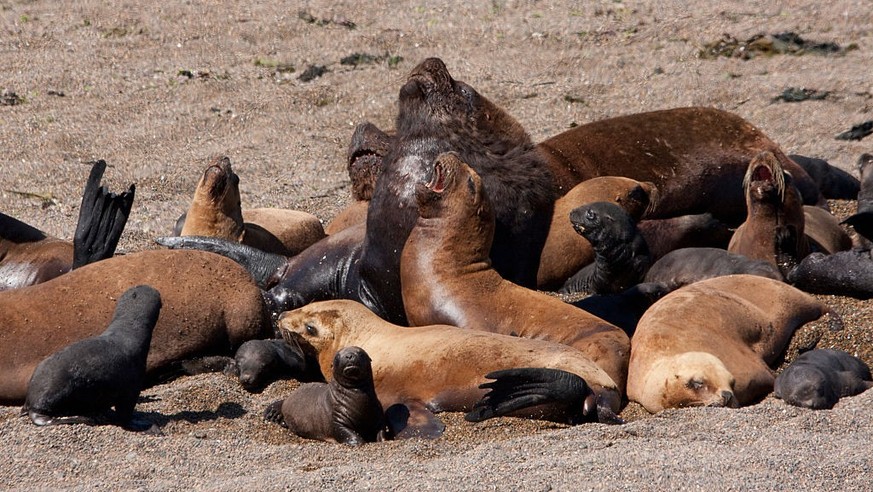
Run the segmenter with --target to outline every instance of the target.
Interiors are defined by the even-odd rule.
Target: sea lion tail
[[[155,239],[156,243],[171,249],[193,249],[216,253],[231,259],[243,266],[252,276],[259,287],[263,289],[268,289],[278,281],[287,263],[287,257],[266,252],[250,246],[213,237],[199,236],[184,236],[180,237],[160,237]]]
[[[135,194],[135,185],[131,184],[126,192],[119,194],[111,193],[107,188],[99,185],[107,163],[102,159],[94,162],[83,194],[74,240],[73,269],[107,258],[111,257],[114,253],[130,213]]]

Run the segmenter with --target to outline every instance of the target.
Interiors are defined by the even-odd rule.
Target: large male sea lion
[[[208,355],[231,355],[237,346],[250,339],[270,337],[273,333],[260,291],[245,270],[231,260],[206,252],[153,250],[111,258],[85,266],[45,283],[0,293],[0,404],[18,404],[25,398],[28,380],[37,364],[50,354],[71,343],[99,333],[109,322],[119,296],[133,285],[150,285],[160,292],[163,305],[162,313],[153,334],[147,364],[150,379],[160,378],[162,370],[175,361]]]
[[[802,354],[784,370],[775,380],[774,395],[792,405],[816,409],[828,409],[833,407],[841,397],[855,395],[865,391],[873,386],[873,377],[868,366],[861,360],[843,351],[830,349],[815,349]]]
[[[530,290],[503,279],[491,265],[488,254],[494,234],[494,218],[489,197],[477,173],[467,166],[456,153],[440,154],[433,163],[430,180],[422,179],[416,190],[420,217],[411,233],[402,252],[400,266],[402,294],[408,321],[413,325],[447,324],[466,328],[547,340],[572,346],[586,355],[609,375],[621,390],[624,386],[629,348],[629,339],[622,330],[553,296]]]
[[[106,166],[105,160],[94,161],[84,190],[76,229],[72,243],[49,236],[35,228],[4,214],[0,213],[0,291],[28,286],[47,281],[81,266],[110,257],[114,253],[130,212],[135,193],[135,185],[131,184],[128,190],[118,195],[99,185]]]
[[[129,423],[145,380],[147,358],[153,330],[157,322],[161,308],[160,294],[150,286],[137,286],[129,289],[119,298],[111,321],[105,331],[99,335],[75,342],[54,353],[37,365],[29,382],[23,411],[38,425],[77,423],[93,423],[95,416],[104,414],[114,407],[113,420],[122,426]]]
[[[384,412],[375,391],[371,359],[363,349],[353,346],[348,346],[337,351],[332,363],[332,377],[329,383],[309,383],[301,386],[284,399],[271,404],[265,412],[265,419],[282,424],[300,437],[341,443],[355,446],[387,438]]]
[[[519,368],[546,368],[561,369],[581,377],[598,394],[598,415],[619,411],[620,395],[615,383],[608,375],[581,352],[565,345],[443,325],[434,325],[405,328],[383,321],[364,306],[354,301],[337,300],[314,303],[282,314],[278,323],[283,338],[315,351],[326,377],[331,378],[327,370],[337,351],[346,346],[359,346],[371,356],[376,393],[385,408],[397,403],[421,402],[432,412],[453,411],[470,411],[486,392],[479,386],[487,381],[485,375],[497,370]],[[592,420],[599,417],[590,414]]]

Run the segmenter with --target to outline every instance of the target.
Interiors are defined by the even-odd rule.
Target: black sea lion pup
[[[830,349],[815,349],[802,354],[776,378],[774,395],[792,405],[816,409],[831,409],[841,397],[855,395],[865,391],[873,386],[873,380],[869,367],[861,360],[843,351]]]
[[[307,365],[303,354],[291,346],[282,339],[270,339],[266,340],[256,339],[243,343],[237,350],[233,362],[226,371],[237,375],[240,383],[249,392],[260,392],[269,384],[280,379],[305,378]]]
[[[673,290],[665,284],[658,282],[644,282],[633,286],[618,294],[594,295],[569,303],[588,312],[622,329],[629,337],[633,336],[639,321],[647,309],[659,299]]]
[[[855,200],[859,192],[860,186],[859,180],[850,174],[843,170],[833,166],[823,159],[807,157],[801,155],[791,154],[787,156],[805,170],[809,176],[818,186],[823,196],[828,199],[834,199]]]
[[[374,389],[373,374],[370,357],[362,348],[351,346],[338,351],[333,360],[333,380],[329,383],[315,383],[305,384],[292,393],[283,401],[273,402],[265,412],[265,419],[284,425],[300,437],[341,443],[355,446],[384,439],[386,435],[384,412]]]
[[[857,197],[857,212],[843,222],[850,225],[862,236],[868,241],[873,241],[873,154],[866,153],[861,155],[858,161],[858,169],[861,179],[861,183],[860,190]],[[865,249],[871,249],[869,243]]]
[[[809,255],[798,265],[787,274],[787,281],[799,289],[812,293],[848,296],[860,299],[868,299],[873,298],[873,258],[869,250],[842,251],[829,255],[821,253],[813,253]]]
[[[610,202],[596,202],[574,209],[570,214],[570,219],[576,232],[586,238],[591,244],[595,253],[594,263],[585,267],[566,281],[560,292],[569,293],[584,291],[599,294],[617,294],[636,284],[643,278],[651,263],[648,247],[638,230],[633,219],[622,207]]]
[[[715,277],[738,274],[745,274],[761,276],[777,280],[783,280],[783,276],[777,267],[767,261],[750,259],[740,254],[732,253],[720,248],[683,248],[671,252],[655,262],[645,275],[645,281],[662,283],[671,291],[691,283]]]
[[[119,298],[112,321],[102,334],[73,343],[48,357],[37,366],[30,380],[23,410],[36,425],[75,423],[94,423],[94,417],[106,413],[113,406],[115,410],[114,421],[126,426],[131,420],[146,375],[146,362],[153,331],[161,309],[161,299],[158,291],[149,286],[137,286],[128,290]]]

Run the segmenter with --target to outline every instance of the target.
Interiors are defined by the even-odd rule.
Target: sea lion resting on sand
[[[587,356],[610,376],[620,389],[624,387],[629,349],[629,339],[622,330],[553,296],[527,289],[505,280],[491,266],[488,255],[493,237],[494,221],[490,200],[477,173],[468,166],[454,153],[443,153],[433,161],[430,180],[422,179],[416,190],[420,216],[402,251],[400,267],[403,302],[410,325],[446,324],[472,329],[553,341],[574,347]]]
[[[106,167],[106,161],[100,160],[94,162],[83,193],[77,226],[72,244],[68,242],[49,236],[35,228],[4,214],[0,213],[0,291],[24,287],[47,281],[81,266],[111,257],[114,253],[130,212],[135,194],[135,184],[118,196],[99,184]]]
[[[641,404],[652,414],[667,408],[709,405],[736,407],[753,403],[773,390],[774,376],[770,367],[781,355],[795,330],[807,322],[817,319],[828,312],[828,308],[816,299],[780,281],[749,275],[733,275],[696,282],[673,292],[654,304],[643,316],[634,335],[629,367],[627,390],[628,398]]]
[[[873,377],[868,366],[861,360],[843,351],[828,349],[815,349],[802,354],[783,371],[775,380],[774,395],[792,405],[816,409],[831,409],[841,397],[855,395],[865,391],[873,386]]]
[[[711,278],[722,276],[740,274],[756,275],[777,280],[783,280],[783,276],[777,267],[764,260],[752,260],[743,255],[729,252],[723,249],[715,248],[682,248],[669,253],[654,263],[649,269],[645,276],[645,282],[654,282],[663,284],[671,291],[692,283]]]
[[[142,387],[145,381],[146,362],[153,331],[161,309],[161,300],[159,292],[148,286],[136,286],[126,291],[119,299],[111,322],[102,334],[75,342],[54,353],[37,365],[29,382],[23,411],[38,425],[85,423],[95,423],[94,417],[105,414],[114,406],[115,413],[112,420],[123,426],[129,425]]]
[[[85,266],[45,283],[0,293],[0,404],[19,404],[25,399],[28,382],[37,364],[50,354],[71,343],[97,334],[108,324],[119,296],[133,285],[150,285],[161,293],[163,311],[153,333],[147,363],[149,380],[160,379],[163,370],[176,361],[209,355],[230,355],[235,348],[249,339],[270,337],[273,333],[260,291],[245,270],[231,260],[206,252],[152,250],[111,258]]]

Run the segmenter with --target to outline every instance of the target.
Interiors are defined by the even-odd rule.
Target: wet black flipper
[[[104,259],[111,257],[114,253],[130,213],[135,194],[135,185],[131,184],[126,192],[119,194],[111,193],[107,188],[99,185],[106,167],[105,160],[94,161],[83,195],[74,240],[73,269]]]

